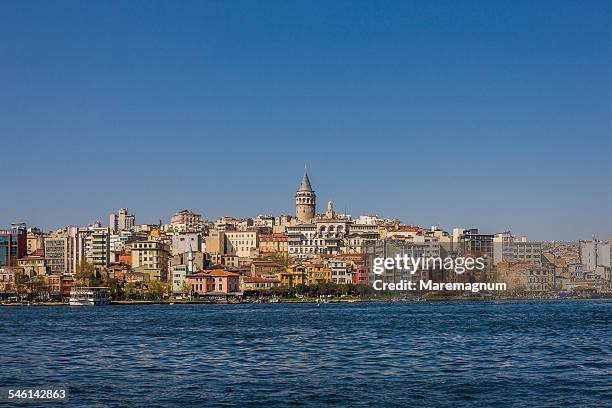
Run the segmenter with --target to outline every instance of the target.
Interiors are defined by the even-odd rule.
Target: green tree
[[[133,282],[129,282],[124,285],[123,296],[125,299],[130,300],[136,299],[138,296],[138,291],[134,283]]]
[[[20,301],[25,297],[27,297],[29,293],[30,283],[30,279],[27,275],[23,274],[15,274],[15,292]]]
[[[31,295],[34,299],[41,297],[44,293],[47,288],[44,277],[42,276],[35,276],[30,279],[29,283]]]
[[[79,284],[86,286],[91,286],[94,282],[96,278],[96,272],[95,268],[93,264],[88,262],[84,258],[78,266],[75,274],[75,278]]]
[[[157,281],[153,281],[148,284],[147,289],[145,293],[146,298],[149,300],[159,300],[163,297],[164,293],[164,285],[161,283]]]
[[[109,288],[111,295],[112,299],[117,299],[121,297],[122,293],[122,289],[120,284],[118,280],[114,278],[108,278],[107,276],[106,283],[106,284]]]
[[[183,282],[182,287],[181,285],[180,293],[186,296],[192,295],[191,294],[192,289],[191,287],[187,282]]]

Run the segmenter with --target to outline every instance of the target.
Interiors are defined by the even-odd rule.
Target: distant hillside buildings
[[[295,195],[295,215],[260,215],[254,218],[222,217],[213,222],[203,219],[202,215],[186,209],[171,216],[168,224],[135,224],[135,216],[124,207],[110,215],[108,228],[99,222],[83,227],[70,226],[48,233],[19,223],[0,231],[0,299],[24,290],[39,296],[63,296],[76,281],[79,269],[84,265],[91,265],[99,282],[115,286],[127,296],[160,284],[165,285],[167,296],[236,296],[248,291],[325,283],[336,284],[371,285],[376,276],[371,272],[374,258],[408,254],[412,256],[450,258],[467,255],[485,258],[486,267],[482,272],[450,275],[434,268],[420,270],[413,275],[404,270],[388,270],[379,278],[388,283],[403,279],[430,279],[440,281],[502,281],[508,283],[508,291],[544,294],[550,291],[595,292],[611,290],[610,262],[611,241],[594,240],[571,243],[532,242],[506,231],[493,234],[484,233],[475,228],[456,228],[447,232],[437,226],[429,228],[400,224],[399,220],[382,218],[375,215],[364,215],[354,218],[350,215],[337,213],[332,201],[328,201],[324,213],[317,214],[317,198],[306,169]]]

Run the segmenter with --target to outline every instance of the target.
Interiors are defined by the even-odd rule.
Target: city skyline
[[[127,229],[137,225],[155,224],[166,225],[171,222],[171,218],[183,211],[193,211],[192,207],[179,210],[165,217],[161,217],[157,220],[140,221],[135,219],[135,213],[129,214],[129,207],[117,207],[110,215],[110,222],[103,217],[85,223],[77,224],[73,223],[49,228],[45,228],[38,225],[32,225],[22,220],[9,223],[5,225],[24,223],[29,227],[36,227],[44,231],[60,230],[66,227],[83,227],[89,225],[99,224],[104,227],[109,227],[111,232],[116,230]],[[197,210],[193,212],[201,214],[203,220],[214,222],[224,217],[235,217],[245,219],[263,216],[274,216],[287,215],[296,219],[300,218],[298,208],[305,206],[298,203],[298,197],[303,197],[304,190],[314,193],[305,165],[303,176],[297,190],[294,205],[297,210],[280,213],[262,213],[240,216],[233,214],[224,214],[213,217],[207,217],[205,213]],[[534,239],[510,227],[493,230],[484,230],[480,225],[467,225],[458,223],[451,225],[442,225],[438,223],[423,224],[415,223],[407,223],[397,217],[389,216],[384,216],[380,218],[393,219],[399,219],[400,224],[423,227],[426,231],[430,226],[440,228],[445,231],[451,231],[455,228],[475,228],[480,229],[481,233],[492,234],[511,232],[519,237]],[[329,206],[334,200],[327,201],[320,206],[315,201],[308,205],[312,210],[307,217],[298,222],[306,223],[316,215],[323,216],[331,210]],[[537,241],[575,242],[592,238],[607,240],[610,234],[599,237],[594,234],[590,237],[563,240],[547,239],[538,239]],[[352,214],[346,211],[336,211],[336,213],[350,215],[355,220],[361,216],[381,216],[375,213]],[[119,223],[125,227],[118,228]],[[331,212],[335,211],[332,205]],[[124,218],[120,217],[122,213]]]
[[[448,2],[377,5],[366,2],[268,4],[183,2],[179,4],[159,3],[149,7],[109,2],[96,4],[28,2],[4,4],[0,20],[0,51],[5,58],[0,77],[0,132],[3,136],[3,162],[8,170],[3,191],[9,199],[0,200],[0,225],[20,221],[47,229],[107,220],[109,212],[127,206],[143,222],[165,221],[175,212],[188,207],[212,220],[223,215],[291,214],[295,189],[303,164],[307,163],[320,205],[332,199],[338,211],[402,219],[405,224],[477,227],[491,233],[509,229],[534,240],[575,240],[609,236],[611,229],[610,61],[609,2],[578,3],[455,4]]]

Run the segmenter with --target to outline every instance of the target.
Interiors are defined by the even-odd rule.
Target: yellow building
[[[283,272],[276,274],[282,286],[293,287],[300,284],[309,285],[314,285],[322,283],[328,283],[332,282],[332,270],[321,264],[301,264],[303,265],[298,265],[288,268]]]
[[[278,273],[277,276],[281,286],[290,287],[294,287],[303,284],[307,284],[307,278],[306,273],[302,270],[298,270],[294,268],[288,268],[283,272]]]
[[[135,271],[142,272],[149,274],[152,280],[156,280],[164,282],[167,280],[168,268],[169,249],[168,246],[158,241],[140,241],[132,243],[131,248],[132,267]]]

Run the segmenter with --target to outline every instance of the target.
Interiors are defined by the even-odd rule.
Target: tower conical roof
[[[300,186],[299,191],[308,191],[312,192],[313,191],[311,186],[307,172],[305,167],[304,172],[304,173]]]

